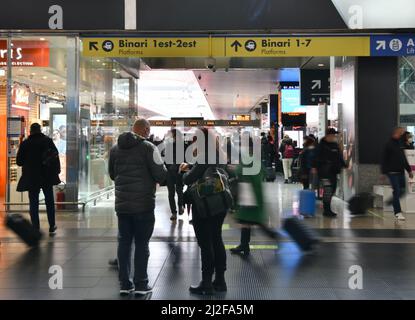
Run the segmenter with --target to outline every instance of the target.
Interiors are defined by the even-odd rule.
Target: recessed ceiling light
[[[55,78],[53,81],[54,83],[58,82]]]
[[[43,41],[47,40],[46,39],[42,37],[38,40]]]
[[[48,77],[47,76],[43,76],[42,79],[46,80]]]
[[[98,59],[95,61],[98,62],[98,63],[102,61]]]
[[[23,68],[22,70],[20,67],[19,72],[23,72]]]
[[[106,66],[106,63],[102,63],[103,66]]]
[[[33,72],[33,73],[30,74],[33,76],[35,76],[37,74]]]

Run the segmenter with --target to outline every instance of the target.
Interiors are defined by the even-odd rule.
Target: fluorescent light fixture
[[[324,67],[325,65],[321,63],[320,64],[319,62],[318,67]]]
[[[387,29],[410,28],[415,28],[415,0],[335,0],[331,0],[347,25],[352,29]]]

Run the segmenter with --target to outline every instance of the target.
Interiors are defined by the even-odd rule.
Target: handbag
[[[189,188],[189,192],[192,198],[192,204],[194,207],[194,213],[200,218],[206,218],[218,215],[219,214],[226,213],[233,205],[233,198],[230,190],[228,177],[225,171],[215,167],[209,167],[205,172],[202,178],[198,180]]]

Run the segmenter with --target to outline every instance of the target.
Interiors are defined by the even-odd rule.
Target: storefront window
[[[406,127],[407,131],[408,131],[415,135],[415,57],[402,57],[400,60],[400,122],[402,126]]]
[[[73,54],[74,50],[68,47],[68,37],[63,36],[55,37],[14,35],[11,39],[11,88],[8,118],[9,122],[9,129],[7,138],[9,150],[7,168],[9,172],[8,197],[8,203],[28,203],[27,193],[20,193],[16,191],[17,183],[21,175],[21,168],[17,166],[15,161],[16,153],[21,142],[30,134],[29,129],[31,124],[38,123],[42,125],[43,133],[51,137],[58,148],[62,171],[60,177],[64,184],[68,181],[68,169],[67,122],[67,105],[68,87],[67,82],[68,72],[73,72],[67,68],[67,60],[68,54]],[[8,59],[7,53],[7,40],[0,40],[0,49],[2,53],[0,63],[2,70]],[[4,108],[3,104],[4,98],[7,94],[3,78],[0,72],[0,109]]]

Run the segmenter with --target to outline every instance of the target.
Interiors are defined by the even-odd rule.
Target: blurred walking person
[[[393,190],[393,196],[389,203],[393,205],[395,218],[398,220],[406,220],[401,209],[400,199],[405,193],[406,186],[405,175],[406,170],[412,180],[413,176],[412,170],[409,164],[404,151],[404,146],[402,142],[402,138],[405,133],[404,128],[398,127],[393,130],[391,139],[386,143],[383,154],[381,166],[382,173],[388,177]]]

